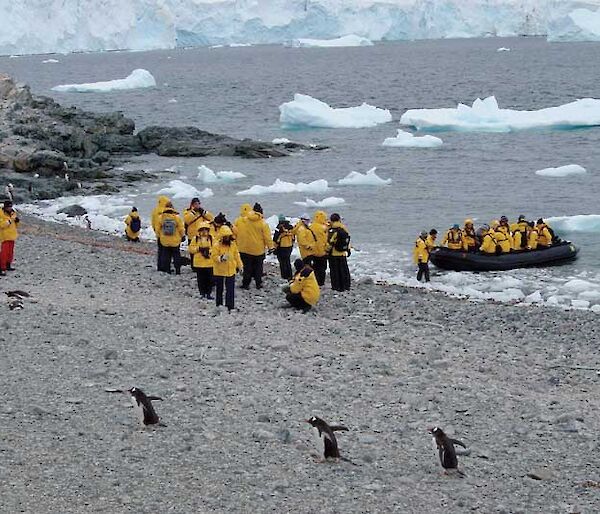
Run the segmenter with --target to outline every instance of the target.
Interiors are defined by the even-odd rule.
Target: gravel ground
[[[153,245],[132,245],[106,235],[25,218],[26,232],[17,242],[17,270],[0,279],[1,291],[20,289],[33,294],[22,310],[9,310],[7,301],[0,299],[0,511],[37,513],[102,512],[428,512],[598,512],[600,508],[600,473],[598,467],[598,322],[595,313],[470,302],[403,287],[358,283],[350,293],[336,295],[326,287],[317,309],[306,315],[281,308],[280,282],[271,268],[263,291],[235,291],[239,310],[230,314],[200,300],[189,268],[179,277],[156,273]],[[318,462],[306,418],[313,415],[348,426],[351,431],[338,433],[339,450],[356,464]],[[471,454],[458,457],[465,479],[443,476],[427,428],[436,424],[467,444]],[[154,405],[167,427],[141,429],[125,395],[109,394],[104,389],[134,387],[165,398]]]

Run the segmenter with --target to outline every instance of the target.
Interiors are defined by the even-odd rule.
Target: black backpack
[[[132,217],[130,224],[130,230],[133,232],[138,232],[141,228],[141,221],[139,217]]]
[[[342,228],[333,229],[336,231],[337,235],[334,245],[334,249],[337,251],[342,252],[348,251],[350,246],[350,236],[348,232]]]

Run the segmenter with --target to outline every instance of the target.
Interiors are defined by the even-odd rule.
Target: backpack
[[[141,228],[141,222],[139,217],[132,217],[130,224],[130,229],[133,233],[138,232]]]
[[[167,218],[162,221],[161,225],[161,229],[162,235],[167,236],[171,236],[175,235],[176,227],[176,223],[174,219],[170,218]]]
[[[350,244],[350,236],[347,231],[341,228],[336,228],[337,236],[334,244],[334,248],[336,251],[343,252],[348,251]]]

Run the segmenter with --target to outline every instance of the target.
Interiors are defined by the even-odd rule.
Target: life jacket
[[[460,229],[454,230],[455,229],[450,229],[447,235],[447,239],[449,243],[461,243],[462,241],[462,233]]]

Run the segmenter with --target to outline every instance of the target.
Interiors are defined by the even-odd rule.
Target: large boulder
[[[87,214],[87,210],[83,207],[77,204],[74,204],[63,208],[56,212],[61,213],[63,213],[67,215],[67,217],[73,217],[82,216],[86,214]]]
[[[13,168],[16,172],[23,173],[38,173],[42,176],[50,176],[64,173],[64,164],[67,159],[63,153],[51,150],[37,150],[28,148],[24,150],[13,158]]]

